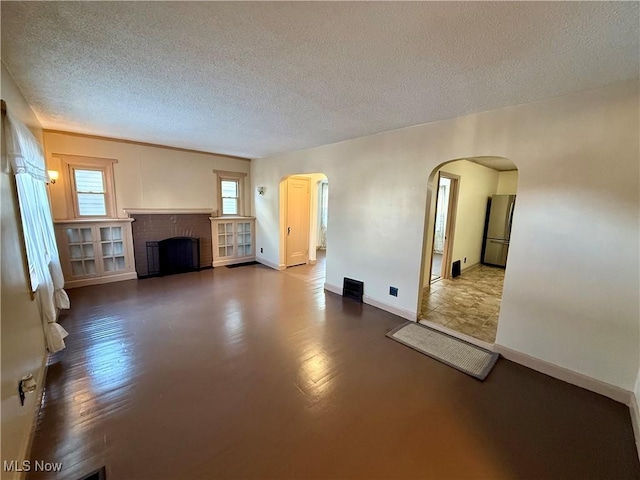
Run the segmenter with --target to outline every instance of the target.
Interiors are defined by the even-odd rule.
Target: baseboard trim
[[[417,321],[417,313],[407,310],[382,302],[376,300],[364,294],[363,299],[363,303],[367,304],[380,309],[401,317],[411,321]],[[343,288],[329,283],[324,283],[324,290],[343,296]]]
[[[94,285],[105,284],[115,282],[130,280],[134,280],[138,279],[136,271],[128,273],[114,275],[110,275],[101,277],[91,278],[80,280],[70,281],[66,281],[64,287],[66,289],[78,288],[81,287]]]
[[[237,257],[229,259],[217,260],[212,261],[212,267],[214,268],[222,266],[232,265],[232,264],[249,262],[256,261],[255,256],[245,256],[241,257]]]
[[[380,309],[391,313],[408,320],[416,322],[417,320],[417,312],[414,312],[379,301],[372,298],[364,294],[363,298],[363,302],[370,305]]]
[[[286,265],[282,264],[279,265],[271,262],[262,258],[256,257],[255,260],[256,261],[266,266],[276,270],[281,271],[286,269]]]
[[[342,296],[343,292],[343,288],[332,284],[326,283],[324,283],[324,290],[328,291],[335,294]]]
[[[499,344],[495,344],[494,351],[498,352],[507,359],[515,362],[537,371],[555,378],[591,391],[607,397],[631,407],[634,401],[632,392],[616,386],[551,363],[511,349]]]
[[[478,262],[474,264],[466,267],[466,268],[461,269],[461,274],[467,272],[476,268],[480,266],[481,264],[482,263]]]

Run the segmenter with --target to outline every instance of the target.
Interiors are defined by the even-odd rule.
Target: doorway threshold
[[[459,339],[491,351],[496,351],[495,344],[486,342],[465,334],[452,329],[446,327],[437,323],[424,319],[419,319],[418,322],[419,323]]]

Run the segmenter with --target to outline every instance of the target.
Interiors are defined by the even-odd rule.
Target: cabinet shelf
[[[135,271],[133,259],[133,248],[131,230],[131,222],[127,220],[112,220],[107,223],[103,220],[94,222],[56,222],[55,229],[66,288],[137,278]]]
[[[210,217],[212,224],[212,233],[213,267],[245,262],[255,260],[255,252],[254,248],[255,240],[255,218],[251,217]]]

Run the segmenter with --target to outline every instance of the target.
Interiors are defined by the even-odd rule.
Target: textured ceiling
[[[2,2],[2,59],[45,128],[114,137],[243,156],[256,157],[315,146],[379,132],[570,93],[637,77],[639,66],[639,2],[490,2],[406,2],[357,2],[297,3],[273,2]]]

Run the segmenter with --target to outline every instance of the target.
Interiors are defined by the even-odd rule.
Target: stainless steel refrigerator
[[[490,265],[500,266],[505,267],[508,253],[515,202],[516,195],[496,195],[492,196],[485,236],[483,258],[483,263]]]

